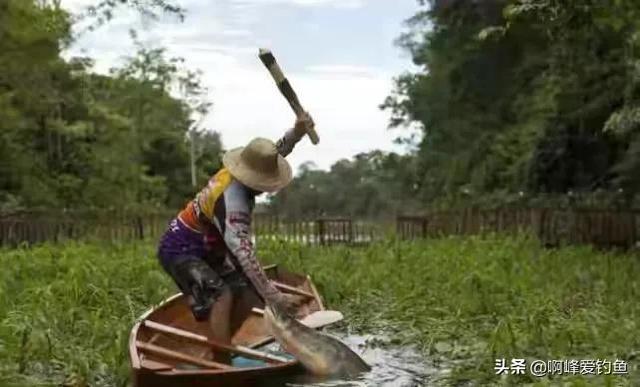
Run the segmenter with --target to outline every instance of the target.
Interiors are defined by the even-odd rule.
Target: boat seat
[[[206,368],[229,370],[234,368],[232,366],[191,356],[183,353],[148,343],[137,341],[136,346],[141,352],[151,354],[158,357]]]
[[[195,343],[207,346],[219,351],[223,351],[257,360],[265,361],[271,363],[285,363],[292,360],[286,358],[264,352],[246,347],[226,344],[216,342],[204,336],[200,335],[184,330],[155,322],[146,319],[143,324],[147,328],[153,330],[153,331],[170,335]]]

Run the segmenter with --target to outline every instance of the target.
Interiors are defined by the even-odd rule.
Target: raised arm
[[[296,119],[295,123],[294,128],[287,130],[284,135],[276,142],[276,146],[280,154],[285,157],[291,153],[297,142],[299,142],[306,133],[306,127],[315,125],[311,116],[307,112],[304,115]]]

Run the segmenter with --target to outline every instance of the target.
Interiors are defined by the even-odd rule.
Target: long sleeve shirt
[[[206,238],[215,242],[222,242],[228,251],[228,255],[234,267],[242,271],[263,299],[269,299],[279,292],[268,279],[257,259],[254,246],[251,240],[251,228],[252,212],[255,205],[254,193],[248,188],[234,178],[227,169],[223,168],[214,175],[207,184],[179,215],[180,220],[188,227],[198,232],[202,232]],[[289,155],[300,138],[292,129],[286,132],[284,136],[277,141],[276,146],[279,152],[283,157]]]

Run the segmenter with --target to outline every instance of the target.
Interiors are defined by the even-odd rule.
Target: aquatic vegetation
[[[257,241],[263,263],[278,263],[291,269],[310,273],[330,307],[342,310],[347,318],[344,329],[360,332],[385,332],[388,339],[370,344],[397,346],[414,343],[425,355],[430,367],[451,369],[437,385],[469,382],[473,385],[557,385],[559,381],[520,376],[503,379],[494,374],[495,358],[560,359],[623,359],[628,360],[630,375],[626,377],[579,377],[561,379],[570,386],[635,385],[639,383],[638,360],[640,311],[639,296],[640,261],[636,255],[594,251],[588,247],[573,247],[546,251],[530,239],[491,236],[402,242],[391,239],[364,247],[311,247],[273,241]],[[175,291],[173,283],[161,270],[155,259],[155,246],[148,241],[124,244],[72,243],[0,251],[0,385],[11,382],[15,385],[127,386],[129,370],[126,344],[130,327],[139,314]]]
[[[90,244],[71,243],[60,246],[46,245],[32,248],[0,251],[0,360],[0,381],[11,381],[19,385],[60,385],[65,381],[72,386],[83,386],[85,382],[92,386],[119,386],[126,385],[129,372],[126,345],[130,328],[137,317],[145,310],[174,292],[173,284],[160,270],[153,256],[155,250],[151,244]]]
[[[495,375],[494,360],[518,358],[550,360],[559,359],[625,359],[629,366],[629,376],[563,377],[561,382],[572,386],[597,385],[639,385],[638,357],[640,344],[637,332],[640,322],[640,261],[637,255],[595,251],[587,246],[549,250],[541,248],[536,241],[526,237],[512,238],[489,236],[485,237],[456,237],[407,243],[391,239],[364,248],[294,246],[274,243],[261,246],[267,260],[280,262],[293,269],[310,273],[330,305],[341,308],[352,327],[360,331],[387,330],[396,344],[416,344],[435,365],[444,369],[452,368],[452,373],[438,383],[511,384],[551,385],[560,381],[528,376],[509,376],[505,380]]]

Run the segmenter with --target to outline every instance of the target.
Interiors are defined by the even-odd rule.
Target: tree
[[[133,9],[146,19],[157,20],[162,14],[176,16],[180,21],[184,20],[186,12],[176,1],[168,0],[96,0],[94,5],[90,5],[82,12],[78,16],[75,21],[76,23],[83,22],[87,22],[89,31],[93,31],[106,24],[111,21],[120,9]],[[57,7],[60,5],[58,0],[53,0]]]
[[[333,164],[329,171],[318,170],[311,162],[302,164],[295,179],[285,190],[270,198],[268,209],[273,212],[285,217],[298,218],[302,216],[314,217],[323,216],[342,216],[346,215],[379,219],[392,217],[397,213],[418,209],[419,205],[413,199],[417,187],[406,189],[410,181],[414,181],[415,167],[413,157],[383,152],[378,150],[359,154],[351,159],[342,159]]]
[[[67,62],[59,56],[61,48],[71,37],[70,16],[56,4],[18,0],[9,0],[0,4],[0,65],[4,69],[0,76],[0,198],[3,209],[21,207],[72,208],[86,207],[109,208],[163,206],[179,206],[194,193],[189,180],[189,161],[187,134],[195,114],[205,114],[209,106],[205,89],[201,85],[198,73],[184,68],[179,58],[167,58],[164,49],[138,46],[137,52],[122,68],[114,69],[108,77],[90,73],[92,62],[89,58],[75,58]],[[215,160],[221,151],[219,136],[213,133],[201,135],[208,150],[207,157]]]
[[[484,2],[442,1],[420,2],[425,8],[409,20],[410,31],[398,40],[423,70],[413,74],[404,74],[397,78],[395,91],[382,106],[392,112],[391,127],[418,121],[425,132],[415,154],[422,172],[420,180],[422,198],[427,201],[461,199],[470,193],[475,197],[522,191],[535,195],[549,193],[562,194],[571,191],[615,190],[620,187],[636,190],[636,147],[632,146],[635,136],[634,110],[637,105],[635,94],[637,79],[634,69],[637,62],[635,47],[639,4],[628,1],[587,1],[580,4],[550,0],[493,0]]]

